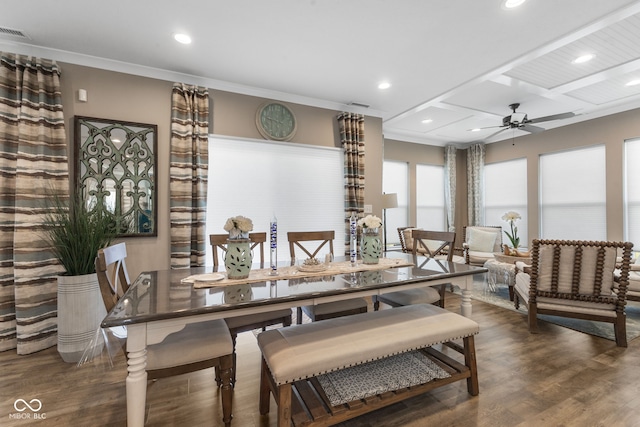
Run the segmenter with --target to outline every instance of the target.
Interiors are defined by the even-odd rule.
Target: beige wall
[[[487,145],[486,154],[486,163],[490,163],[519,158],[527,158],[528,233],[531,240],[539,236],[538,159],[541,154],[554,152],[601,144],[605,144],[607,181],[606,185],[607,197],[607,239],[616,241],[624,239],[623,218],[623,156],[625,140],[632,139],[640,137],[640,108],[614,115],[587,121],[516,139]]]
[[[486,145],[486,164],[521,158],[527,158],[528,233],[530,240],[539,236],[538,159],[541,154],[561,151],[600,144],[604,144],[606,153],[607,188],[607,240],[624,240],[623,221],[623,161],[624,141],[640,137],[640,109],[629,111],[514,139]],[[409,162],[411,174],[410,186],[415,193],[415,163],[442,164],[443,150],[416,144],[389,140],[385,140],[384,160],[396,160]],[[466,150],[458,150],[457,174],[456,229],[460,231],[467,222],[466,201]]]
[[[142,271],[168,268],[170,264],[169,193],[169,156],[171,92],[172,82],[136,76],[70,64],[62,63],[62,83],[63,105],[71,158],[73,153],[73,117],[77,115],[152,124],[158,125],[158,165],[157,169],[158,201],[158,237],[125,238],[128,249],[128,268],[133,279]],[[215,90],[209,90],[213,108],[211,133],[230,136],[258,139],[263,139],[257,130],[255,122],[256,111],[265,99]],[[337,111],[287,103],[296,115],[298,126],[293,142],[297,143],[340,147],[336,119]],[[365,117],[365,141],[366,145],[365,166],[365,203],[373,205],[374,213],[381,214],[382,174],[382,157],[383,147],[381,118]],[[80,88],[88,91],[88,102],[77,102],[77,93]]]

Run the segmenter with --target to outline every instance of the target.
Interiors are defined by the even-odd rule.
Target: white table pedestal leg
[[[146,402],[147,375],[146,370],[146,324],[141,324],[129,325],[127,329],[128,373],[126,381],[127,421],[127,427],[143,427],[144,421]]]
[[[472,313],[471,294],[472,294],[471,290],[473,285],[473,276],[467,276],[465,279],[465,284],[461,288],[461,292],[462,296],[461,301],[461,314],[466,317],[470,317]]]

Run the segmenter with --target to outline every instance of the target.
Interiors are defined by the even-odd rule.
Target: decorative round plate
[[[208,273],[204,274],[193,275],[180,280],[183,283],[210,282],[220,281],[225,278],[225,275],[220,273]]]

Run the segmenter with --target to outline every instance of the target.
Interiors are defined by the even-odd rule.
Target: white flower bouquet
[[[237,239],[248,238],[248,233],[253,230],[253,225],[252,220],[243,216],[237,216],[228,218],[224,226],[224,230],[229,232],[229,239]]]
[[[513,211],[509,211],[502,216],[502,220],[510,223],[511,233],[505,230],[505,233],[509,239],[514,249],[518,249],[520,240],[517,235],[518,229],[516,225],[515,227],[515,222],[520,219],[521,219],[521,215],[518,213]]]
[[[376,216],[372,215],[368,215],[365,217],[360,219],[357,224],[363,229],[363,233],[377,233],[377,229],[382,226],[382,222],[380,218]]]

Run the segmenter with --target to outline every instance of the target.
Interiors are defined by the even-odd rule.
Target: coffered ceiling
[[[4,2],[0,16],[0,50],[35,55],[61,61],[189,83],[288,102],[358,112],[382,118],[385,138],[435,145],[453,143],[462,147],[474,142],[492,142],[529,134],[517,126],[508,126],[500,133],[503,117],[512,114],[509,104],[520,103],[517,113],[526,113],[529,120],[564,113],[575,113],[571,118],[533,123],[539,131],[640,107],[640,85],[628,86],[629,81],[640,80],[640,2],[624,0],[528,0],[517,9],[507,10],[500,0],[233,0],[189,0],[177,3],[164,0],[112,0],[108,2],[80,0]],[[188,33],[194,41],[189,45],[180,45],[171,38],[176,33]],[[588,53],[595,55],[591,61],[576,65],[572,60]],[[384,80],[392,85],[383,91],[376,86]]]

